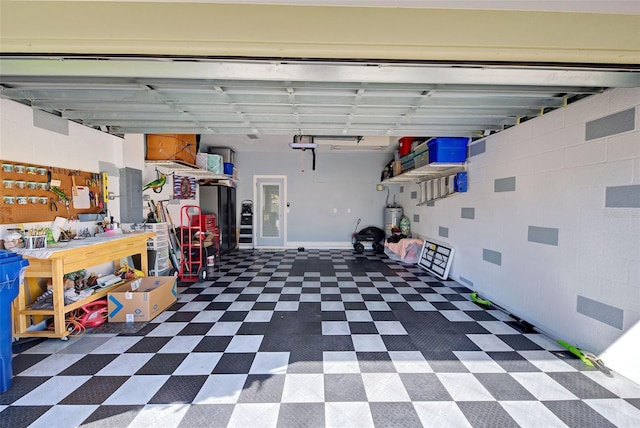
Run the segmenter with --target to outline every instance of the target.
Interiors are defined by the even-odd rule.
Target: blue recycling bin
[[[11,307],[13,300],[17,297],[19,290],[19,286],[22,282],[24,277],[24,273],[29,262],[20,255],[4,250],[0,250],[0,393],[7,391],[11,385],[13,376],[12,365],[12,314]]]

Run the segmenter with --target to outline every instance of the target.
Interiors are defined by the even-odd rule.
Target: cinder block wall
[[[416,185],[404,184],[401,201],[406,214],[412,221],[412,232],[448,243],[457,249],[450,276],[554,336],[607,357],[606,363],[635,381],[640,383],[640,361],[629,351],[640,339],[640,287],[640,88],[606,91],[477,142],[471,146],[468,162],[469,188],[467,194],[457,194],[428,206],[416,207]]]

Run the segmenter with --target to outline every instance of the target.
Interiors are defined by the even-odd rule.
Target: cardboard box
[[[146,137],[146,160],[179,160],[194,165],[196,164],[197,146],[195,134],[148,134]]]
[[[123,285],[113,290],[108,293],[108,322],[131,322],[148,321],[156,317],[177,300],[177,278],[173,276],[152,276],[142,278]]]

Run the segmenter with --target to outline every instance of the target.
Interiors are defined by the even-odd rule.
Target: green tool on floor
[[[605,366],[601,359],[600,359],[593,354],[585,352],[582,350],[562,340],[558,340],[557,343],[561,345],[583,361],[588,366],[596,368],[606,375],[612,377],[610,370]],[[471,293],[470,297],[473,302],[488,309],[488,308],[492,306],[504,312],[527,329],[533,330],[535,327],[531,324],[512,314],[501,307],[484,298],[480,297],[476,291]]]
[[[581,360],[588,366],[597,368],[599,370],[609,377],[612,377],[610,370],[605,366],[601,359],[597,357],[593,354],[586,352],[562,340],[558,340],[557,343],[564,347]]]
[[[473,302],[487,309],[492,307],[501,311],[510,317],[519,324],[524,332],[534,332],[535,326],[518,316],[512,313],[499,305],[492,302],[479,296],[475,291],[471,293],[470,297]]]
[[[471,297],[471,300],[475,303],[484,306],[491,306],[492,304],[489,300],[483,299],[478,296],[477,292],[473,292],[470,297]]]

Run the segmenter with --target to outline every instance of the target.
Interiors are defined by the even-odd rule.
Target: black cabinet
[[[232,187],[219,186],[218,213],[218,221],[221,237],[220,252],[225,253],[236,249],[237,234],[236,227],[236,189]]]
[[[200,185],[200,205],[203,213],[215,213],[217,217],[217,224],[220,231],[220,253],[223,254],[237,249],[236,189],[233,187],[214,185]]]

